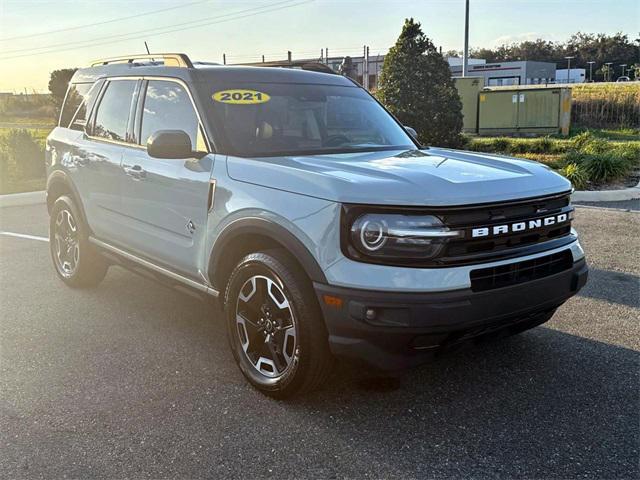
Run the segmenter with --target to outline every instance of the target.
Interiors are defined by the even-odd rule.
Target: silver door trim
[[[184,284],[210,295],[217,297],[219,296],[219,291],[209,286],[191,279],[172,271],[132,254],[112,245],[97,239],[94,237],[89,237],[90,242],[96,245],[119,255],[127,259],[135,262],[143,266]]]

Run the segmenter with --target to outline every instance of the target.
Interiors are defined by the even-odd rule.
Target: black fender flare
[[[88,228],[88,224],[83,204],[81,200],[81,197],[75,185],[64,170],[54,170],[48,176],[46,184],[46,203],[49,213],[54,201],[51,197],[52,193],[60,186],[65,191],[71,192],[71,196],[79,211],[83,222]]]
[[[292,233],[284,227],[268,219],[257,217],[249,217],[233,221],[226,226],[218,236],[211,250],[209,261],[209,277],[217,289],[222,287],[215,284],[216,272],[216,266],[221,264],[224,257],[226,248],[242,235],[260,235],[268,238],[280,244],[294,256],[313,282],[327,283],[325,275],[315,258],[303,243]]]

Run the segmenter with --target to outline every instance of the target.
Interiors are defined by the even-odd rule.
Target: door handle
[[[126,175],[130,176],[134,179],[139,180],[146,178],[146,171],[139,165],[128,166],[124,165],[123,169]]]

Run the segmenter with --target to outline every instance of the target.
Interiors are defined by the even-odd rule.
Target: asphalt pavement
[[[575,220],[592,269],[588,286],[560,309],[550,323],[518,336],[473,347],[407,373],[400,381],[375,379],[342,364],[320,392],[289,402],[268,399],[248,386],[232,360],[219,314],[211,306],[116,267],[96,290],[69,290],[56,277],[50,262],[47,243],[36,238],[47,235],[47,214],[42,205],[0,209],[0,231],[35,236],[24,239],[0,234],[0,478],[504,478],[639,478],[640,424],[640,213],[578,208]]]

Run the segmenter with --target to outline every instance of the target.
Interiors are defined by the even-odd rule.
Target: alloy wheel
[[[54,250],[57,267],[61,274],[67,277],[71,277],[76,271],[79,259],[80,253],[77,225],[71,213],[66,208],[58,212],[55,223],[54,232]]]
[[[291,305],[284,291],[282,283],[279,279],[273,279],[263,275],[254,275],[244,283],[238,294],[235,316],[236,324],[236,333],[245,356],[258,372],[268,378],[278,378],[285,374],[298,362],[299,354],[296,323]]]

